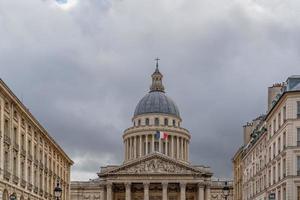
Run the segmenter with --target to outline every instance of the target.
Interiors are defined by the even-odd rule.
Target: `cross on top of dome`
[[[154,73],[152,75],[152,84],[150,88],[150,92],[157,91],[164,92],[164,88],[165,89],[162,83],[162,80],[163,76],[160,72],[158,66],[158,61],[161,59],[157,58],[155,59],[156,63],[156,69]]]

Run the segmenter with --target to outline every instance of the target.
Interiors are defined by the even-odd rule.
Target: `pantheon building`
[[[117,166],[113,165],[103,166],[98,174],[99,178],[88,181],[77,181],[71,183],[71,199],[74,200],[178,200],[219,200],[224,199],[222,190],[227,182],[212,178],[213,174],[210,167],[202,165],[193,165],[189,160],[189,148],[191,137],[191,133],[186,129],[181,126],[182,119],[178,108],[172,99],[167,96],[162,81],[163,76],[158,69],[158,64],[156,64],[156,69],[152,76],[152,82],[149,93],[142,98],[137,105],[132,120],[132,126],[124,131],[122,138],[124,145],[124,160],[122,164]],[[232,200],[232,183],[228,181],[230,192],[228,200]]]

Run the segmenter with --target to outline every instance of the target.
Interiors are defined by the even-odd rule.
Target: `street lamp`
[[[223,188],[223,192],[222,190],[223,194],[224,198],[225,196],[225,200],[227,200],[228,195],[229,197],[229,191],[230,193],[229,188],[227,184],[227,181],[225,181],[225,186]]]
[[[57,185],[54,190],[54,195],[56,199],[57,200],[59,200],[61,198],[62,194],[62,190],[59,185],[59,181],[57,179]]]

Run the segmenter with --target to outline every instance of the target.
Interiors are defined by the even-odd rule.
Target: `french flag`
[[[168,133],[160,131],[157,131],[155,135],[156,140],[157,139],[161,139],[166,140],[168,136]]]

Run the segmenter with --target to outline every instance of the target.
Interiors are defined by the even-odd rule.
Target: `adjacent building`
[[[275,198],[277,200],[300,200],[300,76],[291,76],[283,84],[276,84],[268,88],[268,112],[244,126],[244,143],[235,155],[233,159],[234,175],[234,200],[263,200]]]
[[[53,191],[58,180],[62,189],[62,200],[70,200],[70,168],[73,162],[62,149],[47,132],[22,103],[13,93],[4,82],[0,78],[0,199],[4,200],[8,200],[11,195],[15,195],[19,200],[39,200],[54,199]]]
[[[232,181],[223,181],[212,179],[213,173],[209,166],[199,165],[193,165],[190,161],[189,147],[192,134],[186,129],[182,127],[182,119],[178,108],[172,99],[166,95],[162,80],[163,76],[159,70],[157,64],[155,72],[152,75],[152,84],[149,92],[141,99],[136,107],[132,120],[132,126],[125,130],[122,138],[124,146],[124,161],[121,165],[113,166],[103,166],[98,173],[99,178],[84,182],[85,181],[72,182],[71,187],[72,200],[161,200],[217,200],[225,198],[222,190],[226,183],[229,185],[230,193],[228,200],[232,200]]]

